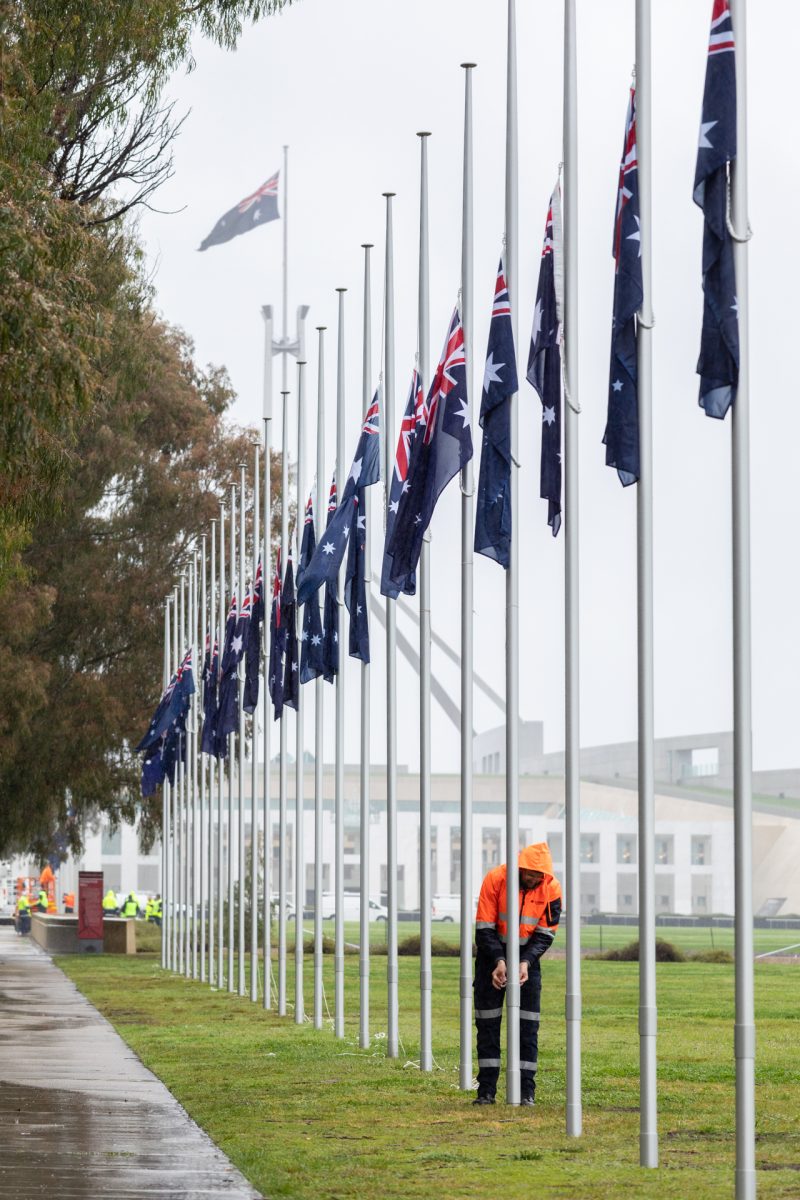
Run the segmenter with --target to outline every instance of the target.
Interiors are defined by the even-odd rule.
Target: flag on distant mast
[[[223,243],[260,225],[279,219],[278,202],[279,172],[276,172],[250,195],[243,199],[219,219],[209,234],[201,243],[198,251],[203,251],[214,245]]]
[[[546,221],[527,373],[527,379],[538,393],[542,404],[542,431],[540,473],[540,496],[548,501],[548,523],[556,537],[561,525],[562,445],[561,322],[559,308],[557,278],[561,276],[562,266],[560,190],[557,185],[551,197]]]

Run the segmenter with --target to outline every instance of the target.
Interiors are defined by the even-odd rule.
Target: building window
[[[637,897],[636,888],[636,879],[634,875],[619,875],[617,885],[617,912],[620,914],[635,915],[636,911],[636,901]]]
[[[484,875],[491,869],[501,864],[501,829],[497,827],[485,827],[483,831],[482,844],[482,870]]]
[[[119,855],[122,853],[121,840],[121,828],[118,827],[112,831],[108,826],[104,826],[102,830],[101,841],[101,855]]]
[[[637,849],[635,836],[631,835],[617,835],[617,863],[621,865],[635,865],[637,861]]]
[[[139,863],[137,870],[137,891],[154,894],[158,891],[159,885],[159,868],[157,864],[145,864]]]
[[[691,862],[693,866],[706,866],[711,864],[711,837],[702,835],[704,836],[692,836],[691,841]]]
[[[360,828],[356,827],[345,827],[343,839],[344,854],[360,855]]]
[[[345,891],[351,891],[360,889],[360,863],[346,863],[344,866],[344,871],[343,875]]]
[[[460,892],[461,882],[461,830],[460,826],[450,826],[450,894],[455,894]]]
[[[674,861],[674,839],[672,835],[662,835],[656,837],[655,848],[655,861],[657,866],[662,865],[672,865]]]
[[[121,891],[121,864],[103,864],[103,885],[106,890],[111,889],[117,892]]]
[[[519,829],[518,834],[518,842],[520,849],[522,849],[530,844],[531,844],[531,834],[529,830],[523,829]]]
[[[563,863],[563,836],[561,833],[553,832],[547,834],[547,842],[550,849],[552,858],[555,863]]]
[[[580,842],[580,861],[583,863],[597,863],[599,860],[599,835],[594,834],[590,835],[581,835]]]

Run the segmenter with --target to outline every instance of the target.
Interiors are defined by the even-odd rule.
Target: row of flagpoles
[[[315,679],[314,781],[314,1025],[323,1027],[322,894],[323,680],[336,681],[334,1034],[344,1037],[344,645],[345,605],[350,611],[349,654],[361,660],[359,1044],[369,1046],[370,611],[373,608],[368,486],[377,482],[383,460],[386,543],[380,578],[385,597],[388,933],[387,1055],[399,1055],[397,959],[397,595],[420,591],[420,1069],[432,1070],[431,819],[431,643],[429,522],[442,489],[457,473],[461,488],[461,857],[460,1067],[461,1088],[472,1087],[472,664],[473,664],[473,552],[489,553],[506,569],[506,862],[518,860],[519,653],[517,382],[518,161],[515,0],[508,0],[505,243],[495,293],[480,424],[483,450],[477,491],[472,477],[473,241],[472,63],[465,63],[461,297],[448,329],[444,351],[426,399],[423,383],[431,377],[428,278],[428,132],[420,132],[418,355],[395,458],[390,435],[396,426],[392,193],[387,193],[381,383],[372,399],[371,246],[364,245],[363,410],[366,416],[350,474],[345,476],[344,289],[338,289],[336,491],[323,521],[325,327],[318,327],[316,506],[307,509],[305,311],[299,309],[296,339],[287,330],[287,208],[284,206],[283,336],[274,339],[271,309],[265,309],[264,451],[255,446],[251,491],[245,466],[165,607],[164,694],[143,746],[147,787],[164,780],[164,966],[245,995],[245,766],[251,712],[250,999],[258,1000],[258,822],[263,832],[263,1006],[273,998],[270,918],[270,697],[279,717],[277,1012],[287,1013],[287,849],[288,707],[295,708],[295,1021],[304,1021],[302,916],[307,855],[304,844],[304,676]],[[714,417],[733,408],[737,1197],[754,1197],[754,1016],[753,1017],[750,760],[749,461],[748,462],[745,0],[714,0],[695,199],[705,209],[701,404]],[[653,762],[651,0],[636,0],[636,61],[620,173],[614,237],[616,274],[606,456],[624,484],[637,483],[638,714],[639,713],[639,993],[641,1166],[658,1166],[656,1033]],[[556,534],[561,522],[561,428],[564,454],[566,755],[566,1133],[581,1134],[581,979],[579,917],[579,801],[578,246],[576,0],[565,0],[563,202],[558,184],[550,202],[527,376],[543,400],[542,493]],[[281,354],[283,427],[280,554],[271,573],[272,356]],[[507,1101],[519,1104],[519,947],[509,939],[507,988]],[[297,595],[289,537],[288,355],[297,356]],[[208,633],[203,723],[192,674],[192,649]],[[263,770],[259,818],[257,697],[261,677]],[[252,593],[245,593],[248,508],[252,541]],[[516,873],[510,871],[506,911],[516,911]],[[264,578],[274,577],[268,640]],[[208,696],[218,707],[210,733],[207,721]],[[305,608],[298,660],[295,623]],[[238,927],[234,929],[235,881],[238,881]],[[223,860],[227,784],[227,860]],[[233,827],[238,829],[238,856],[233,853]]]

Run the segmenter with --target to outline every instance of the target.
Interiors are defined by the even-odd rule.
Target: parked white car
[[[460,921],[461,917],[461,898],[459,894],[435,894],[432,899],[432,920],[450,923]],[[472,916],[477,910],[477,896],[472,903]]]
[[[343,914],[346,921],[356,921],[360,919],[360,896],[356,893],[345,893]],[[336,910],[336,898],[335,893],[329,892],[322,895],[322,911],[323,919],[334,919]],[[369,919],[372,922],[388,920],[388,909],[374,899],[369,899]]]

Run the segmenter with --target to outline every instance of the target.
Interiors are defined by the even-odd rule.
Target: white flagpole
[[[303,1024],[305,1019],[303,966],[304,962],[304,925],[303,920],[305,893],[304,800],[304,717],[303,687],[298,681],[296,718],[295,811],[295,1024]],[[299,568],[301,542],[305,511],[305,426],[304,361],[298,361],[297,368],[298,406],[297,429],[297,503],[296,507],[297,563]],[[302,628],[299,605],[296,610],[302,645]]]
[[[180,844],[179,848],[180,864],[180,893],[179,897],[180,915],[179,950],[179,973],[184,974],[186,969],[188,942],[188,810],[187,779],[188,751],[188,732],[184,732],[182,736],[181,757],[179,764],[180,812]],[[178,655],[179,666],[182,660],[186,644],[186,604],[187,574],[185,570],[181,573],[180,586],[180,601]]]
[[[510,398],[510,449],[512,462],[510,492],[511,520],[512,524],[506,584],[506,771],[507,957],[506,1017],[507,1073],[506,1099],[509,1104],[518,1105],[520,1101],[519,975],[518,882],[519,825],[518,819],[519,725],[519,598],[518,457],[518,409],[516,395]],[[515,350],[518,344],[517,295],[518,219],[518,158],[516,24],[515,0],[508,0],[507,126],[506,131],[506,244],[505,266]]]
[[[335,928],[334,979],[335,1003],[334,1030],[336,1038],[344,1038],[344,806],[344,721],[346,649],[344,639],[344,562],[337,580],[337,639],[339,663],[336,681],[335,738]],[[337,393],[337,439],[336,472],[337,486],[343,491],[345,480],[345,353],[344,330],[344,288],[337,288],[338,298]]]
[[[172,810],[172,819],[171,823],[172,835],[170,876],[171,883],[170,952],[170,967],[173,972],[178,972],[179,948],[180,913],[179,905],[180,889],[179,868],[180,864],[178,847],[180,834],[180,762],[175,765],[175,785],[171,788]],[[173,628],[172,651],[172,674],[176,673],[179,659],[179,584],[173,590],[172,610]]]
[[[187,976],[196,979],[198,974],[197,947],[198,922],[197,917],[197,799],[198,792],[196,738],[198,693],[196,689],[190,701],[190,725],[187,747],[189,755],[189,782],[191,798],[189,814],[190,819],[189,854],[188,868],[190,873],[189,900],[190,905],[188,926],[189,944],[187,952]],[[190,576],[189,611],[190,625],[189,634],[192,656],[192,667],[197,679],[198,661],[197,647],[198,579],[198,567],[197,554],[193,553]]]
[[[315,681],[315,767],[314,812],[314,1029],[323,1029],[323,931],[322,920],[323,860],[324,742],[324,679],[319,675]],[[324,345],[325,327],[317,327],[318,339],[317,439],[316,450],[316,509],[315,513],[316,539],[318,544],[324,535],[325,521],[324,484],[325,428]],[[318,603],[316,598],[311,602]]]
[[[278,1013],[282,1016],[286,1015],[287,993],[287,961],[286,957],[287,941],[287,862],[286,849],[287,827],[288,735],[286,708],[282,708],[280,720],[279,816],[278,982]],[[288,421],[288,389],[283,388],[282,393],[282,461],[281,510],[281,571],[285,579],[288,562],[289,514]],[[284,374],[286,362],[284,355]]]
[[[369,845],[370,831],[370,676],[369,663],[361,663],[360,826],[360,934],[359,967],[360,989],[359,1022],[359,1046],[367,1049],[370,1043],[369,1022],[369,989],[370,977],[369,915],[370,863]],[[361,244],[364,251],[364,290],[362,384],[362,410],[366,414],[371,398],[371,313],[370,244]],[[365,488],[365,550],[363,567],[366,593],[364,617],[368,625],[371,589],[370,534],[369,522],[370,508],[368,492]],[[355,596],[351,603],[358,603]]]
[[[208,761],[209,785],[208,831],[208,982],[212,988],[215,984],[215,904],[216,892],[215,869],[215,814],[217,799],[217,778],[216,759],[210,755]],[[216,597],[217,575],[216,543],[217,539],[217,520],[212,518],[210,541],[211,557],[210,561],[209,616],[209,630],[210,652],[212,661],[216,634]]]
[[[201,702],[201,692],[207,630],[207,537],[203,535],[201,541],[202,548],[201,559],[201,597],[197,671],[197,710],[196,755],[199,775],[200,793],[200,802],[199,813],[200,817],[199,910],[200,927],[199,948],[199,978],[202,983],[206,981],[206,865],[207,838],[206,823],[206,764],[201,748],[202,740],[203,706]]]
[[[637,386],[639,421],[640,476],[637,488],[638,764],[639,930],[640,1150],[640,1166],[654,1168],[658,1166],[656,1029],[657,1025],[655,955],[655,865],[653,595],[652,367],[652,325],[651,80],[651,0],[636,0],[636,126],[640,223],[640,250],[643,296],[638,322],[637,351]]]
[[[245,716],[243,708],[244,666],[242,661],[238,670],[238,715],[239,719],[237,783],[238,787],[238,852],[237,856],[238,904],[238,996],[246,995],[245,960],[246,897],[245,892],[246,870],[245,822],[244,799],[245,754]],[[238,601],[239,611],[243,610],[245,598],[245,569],[246,557],[245,550],[246,486],[246,463],[239,463],[240,479],[239,532],[238,561],[239,566],[238,587]]]
[[[169,907],[172,885],[168,875],[169,865],[171,831],[170,824],[170,783],[165,778],[162,787],[161,873],[162,918],[161,933],[161,969],[168,969],[170,965],[170,949],[169,945],[170,917]],[[171,672],[170,619],[170,597],[166,597],[164,608],[164,653],[163,690],[168,686]]]
[[[471,1090],[473,1081],[472,1042],[473,911],[472,906],[473,732],[473,607],[474,497],[473,461],[465,463],[461,476],[462,556],[461,579],[461,776],[460,817],[461,821],[460,990],[460,1036],[459,1083],[462,1090]],[[465,91],[463,171],[461,317],[463,327],[469,420],[473,425],[473,346],[473,178],[472,73],[475,63],[463,63]]]
[[[431,678],[430,551],[430,532],[426,531],[422,545],[419,566],[420,626],[420,854],[419,877],[420,927],[420,1070],[432,1071],[432,1002],[430,834],[431,816],[431,719],[430,700]],[[425,388],[428,384],[429,362],[429,278],[428,199],[427,132],[420,132],[421,171],[420,178],[419,312],[418,316],[419,370]]]
[[[272,578],[271,535],[271,395],[270,391],[268,415],[264,417],[264,511],[263,554],[265,611],[262,645],[262,667],[261,690],[263,694],[263,785],[262,808],[263,846],[263,893],[262,902],[264,983],[263,994],[263,1008],[268,1011],[272,1005],[272,938],[271,919],[272,856],[270,734],[271,719],[269,688],[268,636]],[[268,324],[268,369],[271,375],[271,318]],[[265,387],[265,409],[267,396]]]
[[[250,896],[250,999],[254,1004],[258,998],[258,796],[258,704],[252,713],[251,734],[251,795]],[[260,501],[260,439],[255,439],[254,444],[253,527],[253,605],[255,601],[255,586],[260,548],[259,529]],[[266,611],[266,577],[263,573],[263,563],[262,559],[262,595],[263,599],[262,616]]]
[[[576,0],[565,0],[563,145],[564,149],[564,261],[565,266],[564,365],[569,392],[564,405],[565,613],[565,807],[566,991],[566,1135],[578,1137],[582,1132],[580,906],[580,736],[579,635],[578,381],[578,182]]]
[[[223,818],[225,777],[225,759],[220,757],[218,761],[218,780],[217,801],[218,805],[217,862],[218,886],[217,894],[218,900],[217,920],[218,924],[217,949],[218,958],[217,967],[217,989],[223,990],[225,982],[224,934],[225,860],[223,852],[225,839]],[[221,501],[219,523],[219,593],[218,616],[218,642],[219,664],[222,659],[227,611],[225,555],[225,532],[226,512],[225,505]]]
[[[388,909],[387,980],[387,1031],[386,1056],[395,1059],[399,1053],[399,1028],[397,926],[397,669],[396,642],[396,602],[387,596],[386,603],[387,762],[387,893]],[[383,431],[385,453],[384,482],[387,504],[393,476],[395,423],[394,410],[395,384],[393,234],[392,193],[386,192],[386,197],[384,348],[384,398]]]
[[[228,842],[227,846],[228,902],[227,934],[228,940],[228,955],[227,988],[229,993],[235,992],[235,934],[234,851],[234,782],[236,746],[236,734],[231,732],[228,743]],[[230,586],[231,598],[236,591],[236,533],[237,489],[234,483],[230,489]],[[241,601],[241,597],[237,597],[237,606]]]
[[[731,0],[731,14],[736,46],[737,157],[733,164],[731,210],[739,331],[739,380],[732,416],[733,631],[734,753],[735,973],[736,1146],[736,1200],[754,1200],[756,1193],[755,1154],[755,1105],[754,1082],[755,1046],[753,951],[752,828],[751,600],[750,589],[749,340],[748,283],[748,242],[750,235],[748,214],[746,0]]]
[[[265,327],[265,342],[263,392],[264,450],[263,541],[263,581],[265,606],[262,645],[262,669],[261,690],[263,694],[263,837],[263,896],[262,901],[264,981],[263,1008],[269,1010],[272,1004],[272,951],[271,908],[272,862],[270,730],[273,715],[270,711],[268,654],[269,648],[268,630],[271,611],[271,591],[273,578],[271,548],[271,461],[273,322],[271,306],[261,306]]]

